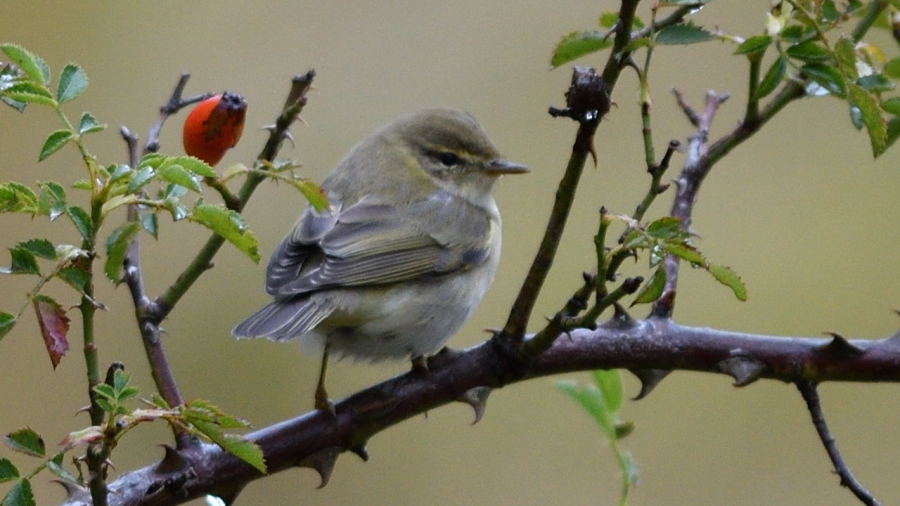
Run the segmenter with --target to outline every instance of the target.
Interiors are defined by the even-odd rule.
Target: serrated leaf
[[[247,229],[240,214],[221,205],[212,205],[198,204],[187,217],[190,220],[202,224],[231,243],[255,262],[259,262],[258,242],[254,234]]]
[[[623,395],[623,389],[620,372],[617,370],[614,369],[610,370],[596,370],[592,372],[596,383],[605,401],[607,408],[614,413],[618,411],[622,405]]]
[[[19,477],[19,474],[17,469],[8,459],[4,458],[0,458],[0,483],[13,480]]]
[[[880,105],[882,109],[887,112],[891,114],[900,116],[900,97],[893,97],[883,101]]]
[[[758,35],[748,39],[739,45],[735,52],[736,55],[740,54],[755,55],[764,53],[773,40],[771,36],[767,35]]]
[[[159,168],[163,169],[171,165],[177,165],[190,172],[202,177],[216,178],[216,173],[212,166],[195,157],[187,156],[176,156],[172,157],[166,158]]]
[[[130,243],[139,231],[141,227],[139,223],[135,222],[128,222],[118,227],[112,232],[107,240],[107,256],[104,271],[108,279],[117,284],[120,279],[120,272],[127,248]]]
[[[896,79],[900,79],[900,56],[899,56],[892,59],[885,64],[882,70],[883,74],[891,78]]]
[[[121,369],[117,369],[114,373],[113,384],[114,389],[118,392],[122,391],[128,387],[130,379],[129,375]]]
[[[52,181],[39,183],[40,193],[38,200],[38,213],[47,215],[52,222],[66,211],[66,194],[64,188],[59,184]]]
[[[26,75],[33,81],[40,83],[44,83],[44,74],[42,69],[38,62],[38,58],[26,49],[16,44],[5,43],[0,46],[0,48],[22,71]]]
[[[716,264],[709,264],[708,267],[709,272],[713,275],[716,280],[732,289],[737,299],[741,301],[747,301],[747,294],[746,287],[738,275],[728,267]]]
[[[31,428],[25,427],[4,436],[4,442],[13,450],[17,452],[36,457],[45,457],[45,445],[43,439]]]
[[[155,169],[151,167],[144,167],[138,169],[134,174],[128,184],[126,191],[126,193],[133,194],[149,182],[155,175]]]
[[[104,399],[111,401],[116,401],[116,393],[113,386],[109,385],[105,383],[102,383],[95,386],[93,390],[98,395]]]
[[[58,277],[80,292],[83,292],[86,284],[90,278],[87,272],[80,268],[72,266],[74,267],[67,267],[60,270],[57,274]]]
[[[616,21],[618,20],[619,16],[617,11],[606,11],[602,12],[599,18],[599,26],[606,28],[610,28],[615,25]]]
[[[4,497],[2,502],[3,506],[36,506],[36,504],[30,483],[30,482],[27,478],[23,478],[14,485]]]
[[[304,197],[317,211],[321,211],[328,207],[328,203],[326,195],[319,185],[308,179],[291,179],[290,182],[293,186],[299,190]]]
[[[70,321],[66,315],[66,311],[54,300],[44,295],[39,295],[33,299],[33,303],[37,317],[41,333],[44,340],[45,346],[54,369],[55,369],[68,350],[67,334]]]
[[[799,42],[809,34],[815,31],[811,29],[807,29],[801,25],[793,25],[784,29],[780,34],[780,38],[787,43],[795,43]]]
[[[816,42],[811,40],[799,43],[788,47],[785,52],[788,57],[801,61],[809,63],[819,62],[823,62],[833,57],[830,53]]]
[[[208,422],[198,421],[192,425],[198,430],[223,449],[259,470],[262,474],[267,472],[264,455],[259,446],[252,442],[241,436],[228,434],[223,434],[217,425]]]
[[[786,72],[786,60],[782,57],[778,57],[769,69],[761,81],[757,89],[756,96],[757,99],[761,99],[772,93],[782,81]]]
[[[803,74],[826,90],[830,93],[842,98],[846,96],[847,88],[843,75],[837,69],[832,66],[820,63],[807,63],[800,68]]]
[[[75,98],[83,92],[88,87],[88,78],[81,67],[72,63],[68,63],[64,68],[60,75],[59,82],[57,88],[57,102],[64,103]]]
[[[691,263],[701,265],[705,263],[705,260],[701,253],[693,247],[683,243],[664,243],[662,246],[667,252],[672,254],[681,259]]]
[[[55,105],[56,103],[49,91],[41,85],[25,81],[27,82],[18,82],[8,87],[0,92],[0,96],[3,96],[19,102],[30,103],[37,103],[47,105]]]
[[[113,210],[119,207],[136,203],[138,199],[138,196],[134,194],[124,194],[120,195],[117,195],[111,198],[106,202],[105,202],[101,208],[101,215],[106,216]]]
[[[11,256],[11,266],[8,273],[13,274],[31,274],[40,275],[40,270],[35,257],[33,253],[17,246],[9,249]]]
[[[637,293],[634,300],[631,305],[644,304],[656,301],[662,294],[665,286],[666,278],[664,267],[661,266],[656,269],[651,277],[641,288]]]
[[[65,454],[61,452],[55,455],[52,459],[47,462],[47,467],[50,471],[52,473],[63,480],[75,484],[82,485],[82,483],[74,476],[62,467],[62,462]]]
[[[154,169],[158,168],[168,157],[162,154],[158,153],[149,153],[144,155],[139,162],[137,169],[141,169],[146,167],[150,167]]]
[[[669,240],[681,234],[681,220],[675,217],[667,216],[658,219],[652,222],[647,227],[646,234],[654,238],[664,240]]]
[[[49,240],[36,238],[21,242],[16,246],[30,252],[34,255],[38,257],[50,260],[56,260],[57,258],[55,246]]]
[[[81,117],[79,123],[78,131],[80,135],[101,131],[105,129],[107,125],[97,123],[96,119],[88,112],[84,112]]]
[[[882,154],[887,146],[887,126],[874,97],[861,87],[853,83],[848,86],[850,103],[860,111],[861,119],[867,130],[872,148],[873,154],[876,158]]]
[[[168,182],[180,185],[193,191],[200,194],[201,190],[199,184],[193,175],[180,165],[167,165],[157,171],[160,178]]]
[[[604,400],[598,389],[592,385],[584,385],[579,387],[575,382],[569,381],[560,381],[556,383],[557,387],[572,398],[587,412],[594,418],[598,426],[605,434],[609,438],[614,437],[614,417],[606,405]]]
[[[841,70],[848,75],[852,79],[859,78],[856,63],[857,59],[856,55],[855,44],[852,40],[846,37],[842,37],[835,43],[834,50],[834,55]]]
[[[72,139],[72,133],[67,130],[57,130],[48,136],[41,149],[39,157],[39,161],[43,161],[51,155],[56,152]]]
[[[90,240],[93,232],[93,227],[91,219],[87,212],[79,206],[72,206],[67,209],[67,214],[73,222],[84,240]]]
[[[669,26],[659,32],[656,37],[656,43],[663,45],[684,45],[703,42],[711,40],[715,38],[711,33],[701,27],[699,27],[690,22],[686,22]]]
[[[14,182],[0,183],[0,211],[5,212],[15,212],[36,213],[38,210],[38,198],[30,188],[21,184]]]
[[[155,213],[148,213],[143,216],[140,221],[142,228],[150,234],[156,239],[158,239],[158,215]]]
[[[0,312],[0,341],[7,334],[10,332],[15,325],[16,321],[16,316],[5,312]]]
[[[611,46],[613,41],[611,37],[607,37],[606,34],[595,30],[590,31],[579,31],[573,32],[565,36],[558,44],[554,50],[551,59],[551,68],[556,68],[567,63],[584,56],[593,53]]]
[[[90,181],[86,180],[77,180],[72,183],[71,187],[75,189],[86,190],[92,190],[92,185]]]
[[[646,248],[651,246],[653,242],[650,238],[646,236],[644,232],[633,228],[627,235],[623,242],[623,246],[625,249]]]

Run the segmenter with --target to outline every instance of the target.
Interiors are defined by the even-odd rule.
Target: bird
[[[231,334],[240,339],[264,337],[274,341],[300,340],[302,350],[322,353],[314,407],[334,413],[334,406],[325,389],[325,374],[330,354],[369,362],[410,358],[414,368],[427,368],[425,358],[436,351],[471,317],[493,280],[500,259],[501,239],[501,217],[492,193],[499,176],[527,173],[528,167],[504,159],[481,126],[470,114],[449,108],[430,108],[406,114],[380,127],[354,145],[320,185],[329,203],[322,211],[308,206],[285,239],[274,250],[267,266],[265,289],[273,300],[234,327]]]

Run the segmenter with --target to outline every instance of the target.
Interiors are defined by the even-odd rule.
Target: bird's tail
[[[290,339],[310,331],[323,320],[333,312],[334,306],[330,302],[313,300],[306,298],[299,298],[271,302],[233,328],[232,335],[239,339],[265,337],[271,340],[281,341]]]

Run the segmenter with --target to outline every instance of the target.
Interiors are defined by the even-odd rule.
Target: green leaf
[[[314,208],[317,211],[321,211],[328,207],[328,203],[327,198],[323,190],[314,182],[308,179],[289,179],[290,184],[301,192],[301,193]]]
[[[888,130],[887,141],[887,147],[891,147],[900,135],[900,118],[895,117],[888,120],[887,126]]]
[[[558,44],[554,50],[551,59],[551,68],[556,68],[581,57],[598,51],[606,48],[612,46],[612,39],[604,33],[595,30],[587,31],[573,32],[565,36]]]
[[[172,183],[180,185],[193,191],[200,194],[201,190],[199,184],[193,175],[180,165],[166,165],[158,171],[159,178]]]
[[[881,108],[885,111],[893,115],[900,116],[900,97],[892,97],[892,98],[885,100],[881,103]]]
[[[8,459],[4,458],[0,458],[0,483],[13,480],[19,477],[19,474],[17,469]]]
[[[692,246],[682,243],[664,243],[662,246],[667,252],[672,254],[681,259],[693,264],[704,265],[705,260],[701,253]]]
[[[0,339],[1,339],[12,330],[16,322],[16,316],[5,312],[0,312]]]
[[[257,469],[262,473],[267,473],[267,469],[263,452],[259,446],[246,438],[237,435],[225,434],[223,438],[219,443],[222,448]]]
[[[22,71],[26,75],[34,82],[43,84],[45,82],[43,70],[38,62],[39,58],[24,48],[18,45],[8,43],[0,45],[0,48]]]
[[[81,235],[84,240],[91,240],[91,236],[93,232],[92,220],[86,211],[80,207],[76,206],[72,206],[67,209],[68,215]]]
[[[102,383],[95,386],[93,390],[96,394],[105,399],[109,401],[115,401],[117,396],[113,387],[104,383]]]
[[[66,65],[61,73],[57,89],[57,99],[59,103],[64,103],[75,98],[83,92],[88,87],[88,78],[81,67],[72,63]]]
[[[883,74],[893,79],[900,79],[900,56],[899,56],[892,59],[885,64],[882,70]]]
[[[31,103],[37,103],[47,105],[55,105],[56,103],[49,91],[42,86],[34,83],[25,81],[16,83],[12,85],[0,92],[0,96],[6,97],[20,102]]]
[[[614,26],[619,17],[617,11],[606,11],[601,13],[599,20],[599,25],[604,28],[610,28]]]
[[[699,27],[690,22],[668,26],[657,34],[656,41],[658,44],[667,45],[684,45],[703,42],[711,40],[715,38],[711,33],[701,27]]]
[[[45,457],[45,447],[43,439],[32,429],[27,427],[8,434],[4,436],[4,442],[13,450],[30,456],[41,457]]]
[[[9,249],[12,259],[11,266],[8,273],[11,274],[31,274],[40,275],[40,270],[33,253],[17,246]]]
[[[809,34],[813,33],[815,29],[806,29],[801,25],[791,25],[783,30],[780,34],[780,38],[787,43],[795,43],[799,42]]]
[[[829,92],[841,98],[845,97],[847,92],[847,86],[843,76],[837,69],[832,66],[820,63],[807,63],[800,68],[803,74]]]
[[[55,455],[52,459],[47,462],[48,469],[55,475],[61,479],[68,482],[79,485],[83,485],[78,479],[62,467],[62,462],[65,454],[61,452]]]
[[[651,44],[651,39],[647,37],[640,37],[632,40],[622,48],[622,50],[616,55],[633,52],[640,48],[647,47]]]
[[[664,267],[661,266],[656,269],[651,277],[641,288],[637,293],[634,300],[631,305],[651,303],[657,300],[662,294],[665,286],[666,278]]]
[[[35,506],[36,504],[30,483],[30,482],[27,478],[23,478],[14,485],[4,497],[2,502],[3,506]]]
[[[105,129],[107,125],[105,124],[99,124],[89,112],[84,112],[80,118],[78,130],[80,136],[89,133],[98,132]]]
[[[747,301],[747,294],[746,287],[738,275],[728,267],[716,264],[709,264],[708,267],[709,272],[713,275],[716,280],[732,289],[737,299],[741,301]]]
[[[101,210],[101,215],[106,216],[113,210],[119,207],[136,203],[138,199],[138,196],[134,194],[123,194],[121,195],[117,195],[111,198],[102,205]]]
[[[258,243],[256,237],[246,226],[240,214],[221,205],[212,205],[198,204],[187,217],[190,220],[202,224],[231,243],[255,262],[259,262]]]
[[[849,97],[851,105],[856,107],[860,112],[862,121],[865,126],[869,136],[873,154],[876,158],[882,154],[887,146],[887,125],[884,119],[881,115],[877,102],[871,94],[858,85],[851,83],[849,86]]]
[[[58,217],[66,212],[66,196],[65,189],[59,184],[53,181],[39,183],[40,191],[40,195],[38,201],[38,211],[40,214],[47,215],[52,222]]]
[[[888,79],[881,74],[871,74],[873,75],[864,76],[858,79],[856,82],[859,86],[868,91],[877,93],[894,90],[896,88],[896,84],[892,81]]]
[[[756,93],[756,98],[761,99],[767,96],[777,89],[778,85],[782,82],[786,72],[786,60],[782,57],[778,57],[761,80]]]
[[[613,413],[618,412],[622,404],[623,398],[623,389],[620,372],[614,369],[612,370],[597,370],[593,371],[595,381],[605,401],[607,408]]]
[[[627,249],[633,249],[648,248],[655,243],[641,230],[633,229],[627,235],[623,243],[623,247]]]
[[[140,221],[142,228],[152,235],[154,238],[158,239],[158,217],[156,213],[148,213],[143,216]]]
[[[168,157],[160,166],[160,170],[164,169],[170,165],[176,165],[198,176],[216,178],[216,173],[212,166],[195,157],[187,156]]]
[[[57,274],[58,277],[80,292],[83,292],[86,285],[90,277],[86,271],[77,267],[67,267],[60,270]]]
[[[49,135],[43,144],[39,157],[39,161],[43,161],[61,148],[72,139],[72,133],[67,130],[58,130]]]
[[[136,222],[128,222],[118,227],[112,232],[107,240],[107,256],[104,271],[108,279],[117,284],[120,279],[120,272],[127,248],[130,243],[139,231],[142,226]]]
[[[616,439],[623,439],[629,435],[634,431],[635,427],[634,422],[627,422],[623,423],[616,423],[615,428]]]
[[[592,385],[585,385],[580,387],[573,381],[560,381],[556,383],[557,387],[573,399],[586,411],[592,416],[600,429],[605,433],[608,438],[613,438],[615,434],[614,416],[607,407],[603,398],[598,389]]]
[[[155,169],[151,167],[143,167],[136,171],[127,185],[126,193],[133,194],[149,182],[155,175]]]
[[[36,213],[38,209],[38,199],[34,192],[28,187],[15,182],[9,182],[0,184],[0,212],[15,212]]]
[[[841,70],[852,79],[856,79],[859,77],[856,65],[857,57],[856,55],[855,44],[852,40],[846,37],[842,37],[835,43],[834,50],[834,55]]]
[[[768,35],[757,35],[746,40],[741,44],[740,44],[734,54],[745,54],[752,55],[765,53],[764,52],[772,42],[772,37]]]
[[[790,46],[785,52],[788,57],[808,63],[819,62],[823,62],[833,57],[827,50],[822,47],[815,41],[806,41]]]
[[[35,256],[49,260],[57,260],[57,256],[55,247],[49,240],[36,238],[21,242],[16,246],[30,252]]]
[[[657,239],[668,240],[680,235],[681,233],[681,220],[675,217],[667,216],[658,219],[649,224],[646,231],[647,235]]]

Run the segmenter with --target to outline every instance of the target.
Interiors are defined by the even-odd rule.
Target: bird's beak
[[[486,173],[497,176],[509,174],[521,174],[529,172],[531,170],[526,166],[502,159],[496,159],[491,161],[484,167],[483,171]]]

